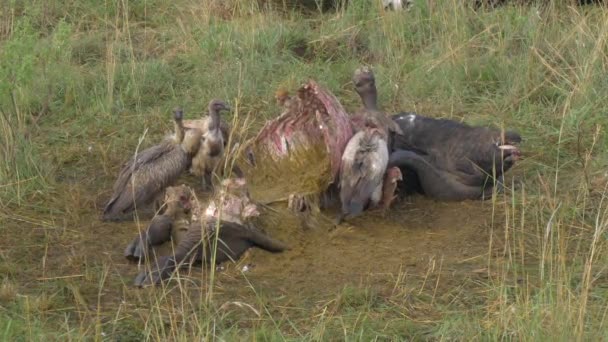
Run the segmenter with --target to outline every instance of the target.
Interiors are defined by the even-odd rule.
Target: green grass
[[[0,5],[0,208],[1,244],[0,334],[3,340],[137,340],[248,339],[271,341],[311,339],[384,340],[607,340],[608,284],[607,180],[608,118],[608,13],[597,7],[569,7],[556,0],[543,6],[507,6],[491,11],[474,12],[457,1],[418,1],[408,13],[384,13],[377,2],[358,1],[335,13],[302,13],[251,1],[105,1],[83,0],[10,1]],[[311,77],[330,89],[348,110],[360,106],[350,81],[353,70],[364,63],[375,67],[382,107],[390,113],[406,110],[483,125],[491,124],[518,130],[524,138],[525,159],[511,173],[518,184],[510,195],[493,202],[488,255],[477,263],[485,277],[457,277],[448,281],[442,270],[432,266],[418,274],[395,273],[391,292],[364,282],[357,286],[346,286],[339,294],[311,288],[312,297],[277,298],[253,280],[239,296],[228,301],[205,297],[209,284],[181,280],[155,290],[135,291],[130,287],[131,274],[121,278],[121,246],[105,246],[104,253],[78,254],[73,249],[118,230],[95,222],[119,167],[145,133],[144,145],[149,146],[171,129],[170,109],[181,104],[188,118],[197,118],[211,98],[224,98],[259,124],[278,113],[272,94],[279,86],[292,90]]]

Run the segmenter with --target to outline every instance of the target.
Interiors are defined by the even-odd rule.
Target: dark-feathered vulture
[[[180,109],[174,111],[175,129],[175,134],[165,139],[159,144],[138,153],[124,164],[113,187],[113,194],[104,209],[102,220],[119,220],[136,209],[149,204],[161,196],[166,187],[172,185],[185,170],[190,166],[193,157],[199,150],[202,134],[200,130],[192,129],[185,132],[182,121],[183,113]]]

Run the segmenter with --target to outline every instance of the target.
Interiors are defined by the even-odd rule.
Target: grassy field
[[[260,6],[254,1],[9,0],[0,4],[0,301],[0,339],[5,340],[104,340],[113,341],[218,339],[223,340],[473,340],[608,341],[608,134],[608,11],[593,6],[571,7],[561,2],[474,12],[457,0],[417,1],[411,12],[384,13],[378,2],[358,1],[336,13],[305,14]],[[122,162],[141,144],[149,147],[171,129],[170,109],[181,104],[188,118],[197,118],[211,98],[224,98],[234,106],[233,115],[253,118],[258,124],[279,114],[273,96],[278,87],[293,89],[311,77],[330,89],[348,110],[360,106],[350,81],[353,70],[363,64],[374,66],[383,108],[390,113],[408,110],[431,116],[518,130],[524,138],[522,161],[507,175],[512,188],[490,201],[440,204],[419,197],[398,204],[394,210],[403,212],[397,223],[351,232],[333,241],[334,255],[305,241],[332,241],[332,234],[322,229],[282,234],[283,239],[297,235],[302,247],[285,257],[253,252],[257,267],[250,274],[231,268],[223,273],[196,270],[162,288],[138,290],[130,286],[138,266],[128,265],[121,254],[126,243],[145,222],[124,226],[99,222],[98,217]],[[382,241],[400,240],[409,257],[395,248],[382,255]],[[417,211],[433,216],[428,227]],[[425,261],[401,262],[420,254]],[[359,261],[354,266],[346,260],[351,255]]]

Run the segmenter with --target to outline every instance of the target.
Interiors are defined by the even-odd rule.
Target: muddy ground
[[[332,222],[336,211],[326,211],[310,225],[303,225],[301,219],[288,212],[285,203],[279,203],[266,210],[256,224],[267,233],[289,245],[290,249],[279,255],[252,248],[237,264],[227,264],[217,270],[213,295],[221,302],[240,302],[254,305],[262,300],[290,318],[302,313],[303,308],[312,308],[335,299],[345,288],[373,289],[375,293],[407,302],[409,294],[425,295],[428,302],[452,303],[466,291],[466,298],[483,289],[472,284],[488,278],[489,252],[493,258],[501,254],[500,240],[504,232],[504,214],[498,213],[505,195],[499,195],[497,204],[487,201],[467,201],[455,203],[442,203],[419,196],[398,200],[385,216],[379,211],[372,211],[335,228]],[[91,179],[83,184],[66,185],[67,197],[57,200],[58,208],[34,218],[13,213],[7,222],[2,249],[6,270],[19,279],[21,291],[33,293],[38,289],[47,287],[51,296],[60,292],[71,300],[53,306],[60,311],[74,306],[79,310],[105,312],[111,318],[119,305],[148,311],[152,294],[161,292],[160,288],[135,289],[131,284],[141,267],[123,258],[123,250],[139,229],[145,229],[148,219],[142,217],[140,222],[107,223],[99,221],[99,214],[109,193],[87,191],[96,181]],[[195,267],[179,272],[185,282],[172,281],[167,284],[171,298],[177,302],[186,287],[193,298],[202,300],[208,291],[208,268]],[[408,315],[429,319],[433,314],[413,309]],[[24,207],[22,211],[31,213],[32,208]],[[248,271],[241,272],[246,264]]]

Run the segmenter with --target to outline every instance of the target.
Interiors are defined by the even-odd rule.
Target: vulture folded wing
[[[133,209],[133,203],[139,203],[148,199],[152,192],[157,192],[160,187],[166,186],[167,180],[175,177],[175,173],[181,173],[181,170],[172,169],[170,165],[171,161],[164,158],[170,153],[179,151],[175,145],[168,142],[153,146],[135,155],[131,161],[126,163],[121,170],[114,186],[114,193],[112,197],[108,202],[104,210],[104,215],[115,214],[111,216],[129,211]],[[147,181],[152,186],[145,186]],[[156,177],[160,172],[160,180]],[[135,188],[135,194],[133,194],[133,188]]]

